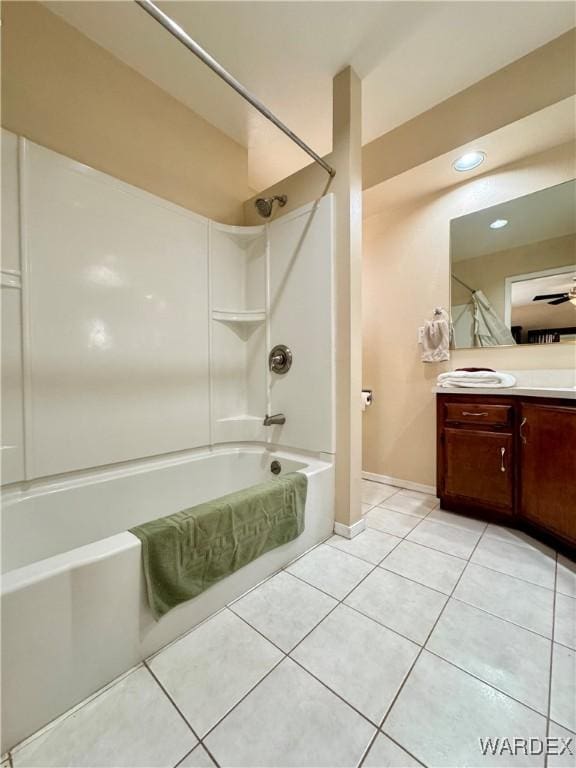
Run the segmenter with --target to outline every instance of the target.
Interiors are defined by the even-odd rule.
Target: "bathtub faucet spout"
[[[263,423],[264,426],[284,425],[286,421],[285,415],[281,413],[270,415],[266,414]]]

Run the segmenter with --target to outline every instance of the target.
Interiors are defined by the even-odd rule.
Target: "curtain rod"
[[[150,0],[134,0],[138,5],[159,23],[190,51],[194,54],[224,81],[294,142],[328,173],[331,177],[335,177],[336,171],[301,139],[294,133],[261,102],[252,94],[179,26],[176,22],[161,10]]]
[[[452,273],[451,272],[451,277],[457,282],[473,294],[477,291],[473,289],[457,277]]]

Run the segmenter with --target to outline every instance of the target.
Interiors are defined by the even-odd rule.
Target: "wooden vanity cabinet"
[[[554,404],[524,402],[520,403],[519,419],[520,479],[519,516],[540,528],[576,543],[576,407]]]
[[[437,394],[437,486],[442,508],[526,529],[570,550],[576,547],[576,401],[559,399],[463,394]]]
[[[476,506],[487,507],[503,514],[513,514],[514,466],[513,438],[511,434],[456,428],[446,428],[444,435],[445,472],[444,481],[444,493],[454,499],[460,499],[465,503]]]

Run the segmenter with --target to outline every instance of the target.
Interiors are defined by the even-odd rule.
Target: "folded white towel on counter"
[[[472,388],[477,387],[498,388],[502,388],[515,386],[516,380],[513,375],[495,371],[477,371],[473,372],[463,371],[451,371],[446,373],[440,374],[437,378],[437,383],[439,387],[467,387]]]

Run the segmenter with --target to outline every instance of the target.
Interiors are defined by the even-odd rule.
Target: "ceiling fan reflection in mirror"
[[[569,301],[576,305],[576,284],[567,291],[560,293],[552,293],[533,296],[533,301],[547,301],[548,304],[554,306],[562,304]],[[576,277],[572,279],[576,282]]]

